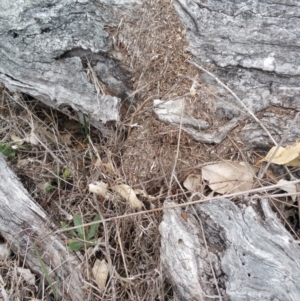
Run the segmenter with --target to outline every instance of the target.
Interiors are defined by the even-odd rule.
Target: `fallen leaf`
[[[295,183],[289,183],[291,182],[286,180],[282,179],[280,180],[279,180],[277,184],[280,184],[280,188],[288,193],[295,193],[295,195],[291,195],[292,200],[295,201],[297,196],[297,191],[298,193],[297,187]]]
[[[108,275],[108,266],[105,260],[101,260],[101,261],[97,259],[94,264],[92,271],[94,278],[100,291],[103,292],[105,289],[105,287]]]
[[[214,191],[221,194],[230,193],[235,193],[244,191],[252,189],[253,183],[253,176],[254,174],[251,166],[247,165],[243,162],[224,161],[218,163],[205,166],[202,169],[202,179],[208,181],[210,188]]]
[[[191,96],[195,96],[196,92],[195,88],[193,86],[190,88],[190,92]]]
[[[102,181],[101,182],[97,182],[94,184],[89,184],[89,191],[96,194],[100,195],[104,198],[106,197],[107,193],[108,184],[107,184]]]
[[[200,175],[194,174],[190,174],[185,180],[183,183],[183,185],[187,190],[191,192],[195,192],[200,191],[200,187],[202,180]]]
[[[276,153],[271,162],[280,165],[299,167],[300,167],[300,142],[296,142],[294,145],[286,146],[285,148],[283,147],[279,147],[278,151]],[[266,161],[270,161],[271,158],[277,147],[275,146],[270,149],[270,150],[266,156],[257,163],[260,163]]]
[[[116,175],[116,173],[113,165],[111,161],[107,163],[104,163],[99,159],[98,158],[94,165],[97,167],[98,167],[102,168],[104,173],[108,173],[112,175]]]
[[[132,208],[136,208],[141,209],[143,205],[143,204],[136,196],[133,189],[129,186],[125,184],[122,184],[114,186],[111,188],[118,193],[125,199],[127,200],[130,207]]]
[[[134,192],[136,195],[141,195],[146,198],[150,201],[156,200],[156,197],[153,196],[148,194],[144,190],[140,189],[135,189]]]
[[[17,163],[17,167],[20,168],[25,166],[29,164],[30,162],[30,160],[28,159],[19,159]]]
[[[13,142],[17,142],[19,144],[23,144],[24,140],[23,142],[23,139],[14,134],[11,135],[11,139]]]
[[[39,145],[40,142],[39,141],[37,137],[34,133],[31,133],[29,137],[28,137],[23,140],[33,145]]]
[[[67,146],[73,145],[72,144],[71,137],[73,136],[69,133],[63,133],[65,134],[60,134],[62,135],[58,136],[58,140],[63,144]]]
[[[0,260],[6,260],[11,254],[11,249],[6,245],[8,244],[2,243],[0,245]]]
[[[32,285],[34,286],[36,281],[35,276],[29,269],[21,268],[22,267],[17,267],[17,271],[27,283],[27,284]]]

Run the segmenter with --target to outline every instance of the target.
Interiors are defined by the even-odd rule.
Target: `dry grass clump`
[[[96,130],[89,128],[90,143],[86,141],[86,137],[82,132],[84,125],[74,121],[62,114],[40,105],[37,101],[29,98],[26,99],[17,93],[12,94],[3,89],[0,109],[1,126],[0,133],[0,144],[8,147],[11,165],[31,195],[47,212],[51,220],[58,226],[63,221],[72,226],[74,214],[80,215],[85,223],[91,222],[96,214],[100,214],[104,218],[119,216],[132,211],[126,202],[117,197],[105,200],[94,198],[88,190],[88,185],[96,181],[104,181],[111,186],[121,183],[126,183],[126,179],[120,176],[121,167],[112,162],[115,173],[110,172],[98,164],[99,157],[108,166],[114,156],[110,150],[115,148],[107,141],[101,138]],[[163,300],[173,300],[173,294],[167,281],[161,270],[159,254],[159,243],[160,239],[158,233],[159,218],[155,212],[117,221],[101,224],[96,236],[97,244],[88,250],[83,249],[76,254],[82,259],[82,272],[88,280],[86,287],[90,300],[133,300],[137,298],[146,300],[159,298]],[[14,269],[14,265],[23,266],[25,262],[12,260],[8,262],[0,262],[1,275],[5,282],[5,291],[22,300],[35,297],[44,300],[54,300],[42,279],[37,279],[36,287],[29,287],[20,281],[16,284],[16,279],[8,270]],[[111,263],[106,292],[99,292],[91,274],[91,267],[97,258]],[[152,206],[145,198],[144,204],[148,209]],[[29,290],[26,294],[21,294],[24,289]]]
[[[179,156],[175,171],[179,178],[190,169],[210,159],[210,148],[195,142],[185,132],[181,132],[180,149],[176,155],[179,132],[178,128],[158,122],[153,115],[152,109],[153,99],[160,99],[167,100],[182,96],[185,100],[185,112],[195,117],[208,121],[212,126],[217,122],[214,118],[215,108],[215,102],[208,89],[198,79],[199,71],[186,61],[190,59],[190,55],[187,51],[188,42],[184,39],[185,31],[181,25],[172,3],[167,1],[156,0],[144,2],[139,20],[133,25],[124,19],[118,31],[115,35],[116,39],[127,53],[125,64],[133,70],[133,83],[135,94],[135,103],[136,109],[130,117],[124,120],[124,124],[129,126],[128,137],[122,147],[121,163],[123,174],[129,184],[146,188],[149,193],[154,193],[160,190],[163,184],[167,182],[173,169],[175,156]],[[191,88],[195,89],[195,95],[190,93]]]
[[[122,122],[118,127],[116,136],[109,140],[103,138],[98,131],[86,124],[82,124],[17,93],[11,94],[3,88],[0,106],[0,144],[9,146],[13,144],[17,149],[11,149],[12,155],[10,159],[15,171],[31,195],[43,208],[57,225],[62,221],[72,225],[72,217],[77,213],[85,223],[91,222],[95,215],[100,214],[104,220],[134,211],[125,202],[116,197],[107,199],[95,198],[88,190],[88,185],[97,181],[103,181],[110,187],[117,184],[127,184],[133,187],[143,189],[156,198],[153,202],[143,198],[145,209],[161,207],[166,195],[177,200],[182,193],[180,185],[187,175],[198,169],[205,163],[227,158],[234,159],[245,156],[249,162],[253,159],[253,153],[241,154],[238,146],[228,138],[221,146],[210,146],[197,143],[186,134],[175,127],[163,124],[154,117],[152,111],[153,100],[158,98],[165,100],[180,96],[185,98],[187,113],[207,121],[212,125],[216,125],[215,115],[215,102],[209,90],[197,80],[198,70],[186,61],[191,57],[186,51],[187,43],[184,39],[184,31],[179,22],[171,1],[151,0],[144,3],[139,20],[134,24],[123,20],[119,28],[112,31],[118,46],[123,52],[123,63],[133,71],[133,87],[135,100],[131,104],[131,112],[122,111]],[[162,213],[148,213],[102,223],[97,234],[97,244],[88,250],[84,249],[76,253],[82,261],[83,274],[87,277],[86,288],[90,300],[175,300],[174,294],[162,270],[159,251],[160,241],[158,229]],[[43,285],[43,278],[37,281],[38,288],[16,285],[16,278],[10,272],[16,264],[23,266],[23,262],[12,261],[8,263],[0,262],[0,274],[6,283],[5,290],[12,291],[17,300],[28,300],[28,297],[35,297],[45,300],[54,300]],[[104,259],[109,263],[110,275],[104,292],[99,292],[91,275],[91,267],[96,259]],[[170,176],[175,174],[173,184],[170,188]],[[190,94],[191,87],[195,88],[195,95]],[[22,295],[24,288],[29,292]],[[121,140],[119,133],[124,133]]]

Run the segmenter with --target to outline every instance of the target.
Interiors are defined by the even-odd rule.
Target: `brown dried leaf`
[[[104,163],[100,160],[102,159],[97,159],[96,163],[95,164],[96,167],[98,167],[102,168],[103,172],[106,173],[110,174],[111,175],[116,175],[116,173],[113,165],[111,161],[107,163]]]
[[[276,153],[271,162],[276,164],[288,166],[300,167],[300,142],[296,142],[294,145],[286,146],[285,148],[283,147],[279,147],[278,151]],[[271,158],[277,147],[275,146],[271,148],[271,149],[268,153],[265,158],[261,159],[258,163],[260,163],[266,161],[270,161]]]
[[[296,194],[291,196],[291,197],[293,201],[295,201],[297,196],[298,195],[296,195],[298,191],[297,189],[297,185],[294,183],[289,183],[291,182],[286,180],[282,179],[280,180],[279,180],[277,184],[280,184],[280,188],[288,193],[294,193]]]
[[[104,198],[106,197],[107,193],[108,184],[107,184],[102,181],[98,182],[94,183],[96,184],[89,184],[89,191],[96,194],[100,195]]]
[[[100,291],[103,292],[105,289],[105,287],[108,275],[108,266],[105,260],[101,260],[97,259],[94,264],[92,271],[94,278]]]
[[[125,184],[121,184],[119,185],[113,186],[112,189],[118,193],[125,199],[127,200],[130,207],[132,208],[136,208],[141,209],[143,205],[143,203],[137,198],[135,193],[133,189],[129,186]]]
[[[221,194],[229,193],[233,193],[245,191],[251,189],[253,185],[253,171],[251,166],[247,165],[243,162],[224,161],[218,163],[205,166],[202,169],[202,178],[209,182],[209,187],[214,191]]]
[[[141,195],[146,198],[150,201],[152,201],[156,200],[156,197],[153,196],[148,194],[147,193],[145,190],[139,189],[135,189],[134,192],[136,195]]]
[[[195,192],[200,191],[200,188],[202,180],[201,175],[194,174],[190,174],[183,183],[183,186],[188,190],[192,192]]]

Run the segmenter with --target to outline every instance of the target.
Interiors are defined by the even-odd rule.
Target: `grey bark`
[[[165,210],[163,220],[159,228],[161,235],[161,256],[162,262],[179,300],[204,300],[257,301],[268,300],[293,301],[300,300],[300,268],[299,264],[300,258],[300,248],[271,209],[266,199],[258,200],[252,198],[249,202],[249,206],[242,205],[238,206],[225,199],[220,199],[204,203],[184,212],[179,208]],[[166,202],[166,205],[171,205],[171,202]]]
[[[54,227],[44,211],[36,204],[24,188],[19,180],[9,167],[0,153],[0,168],[1,172],[0,177],[0,233],[6,241],[13,252],[19,255],[25,262],[31,271],[43,278],[46,276],[41,265],[40,259],[44,263],[53,282],[54,287],[57,287],[57,294],[64,300],[80,301],[85,300],[85,295],[83,289],[83,279],[80,268],[81,266],[78,259],[71,255],[67,249],[62,236],[54,235]]]
[[[213,0],[175,0],[174,4],[182,23],[187,30],[187,38],[190,43],[189,49],[194,56],[194,61],[203,67],[210,70],[236,93],[245,105],[254,113],[273,107],[284,108],[281,112],[286,117],[280,122],[281,132],[285,129],[293,118],[296,111],[300,110],[300,88],[299,84],[300,70],[299,40],[300,36],[300,3],[296,1],[269,1],[263,0],[239,1],[227,0],[223,1]],[[217,110],[215,116],[217,121],[237,119],[244,119],[248,117],[243,107],[225,90],[215,83],[213,78],[203,73],[202,79],[215,88],[216,92],[221,99],[217,99]],[[255,125],[245,127],[243,139],[246,146],[250,148],[263,145],[258,137],[266,134],[261,128]],[[265,115],[264,121],[267,128],[273,130],[273,116]],[[291,142],[300,137],[298,131],[293,131],[289,138]],[[276,133],[276,142],[280,141],[282,133]],[[273,145],[267,136],[264,144]],[[224,138],[230,129],[225,127],[223,133]],[[277,111],[275,119],[281,118]],[[200,137],[194,136],[197,141]],[[206,142],[216,142],[212,140]]]
[[[132,0],[116,1],[64,0],[60,1],[56,0],[44,1],[22,0],[12,1],[5,0],[0,2],[0,80],[10,91],[20,91],[30,95],[50,106],[62,111],[70,107],[76,112],[87,115],[92,123],[105,134],[110,135],[103,125],[108,121],[118,121],[120,100],[130,93],[128,82],[129,72],[120,66],[120,62],[113,56],[114,50],[113,39],[105,29],[118,26],[123,12],[134,15],[134,9],[141,2]],[[98,75],[107,93],[103,94],[97,90],[87,75],[87,62],[87,58]]]

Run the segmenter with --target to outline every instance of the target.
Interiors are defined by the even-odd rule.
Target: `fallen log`
[[[178,208],[165,210],[163,220],[159,228],[161,235],[161,259],[166,272],[171,282],[179,300],[220,300],[241,301],[245,300],[258,301],[276,300],[293,301],[300,300],[300,285],[298,280],[300,276],[300,268],[298,263],[300,259],[300,248],[298,244],[284,227],[270,207],[267,199],[262,199],[258,197],[249,200],[249,205],[237,205],[225,199],[220,199],[203,203],[185,212]],[[173,204],[166,201],[166,205]]]
[[[190,135],[199,142],[205,140],[210,143],[219,143],[233,128],[229,126],[237,119],[242,120],[249,118],[247,125],[243,128],[241,138],[243,142],[249,149],[260,148],[268,148],[281,140],[284,130],[288,128],[294,118],[295,112],[300,110],[300,89],[299,84],[300,68],[299,46],[294,43],[300,38],[300,10],[299,3],[292,1],[294,5],[273,1],[255,1],[245,2],[226,0],[221,2],[217,0],[201,1],[175,0],[174,5],[181,21],[186,30],[186,37],[189,42],[189,49],[194,56],[193,61],[199,66],[208,70],[235,93],[239,100],[231,93],[216,81],[216,79],[199,69],[201,79],[208,84],[216,96],[215,105],[216,109],[209,129],[202,132],[190,131]],[[284,144],[291,144],[300,137],[299,129],[299,120],[297,125],[291,129]],[[255,120],[251,119],[251,114],[259,114],[260,124]],[[220,138],[216,140],[214,135],[206,135],[217,131]],[[261,123],[268,129],[270,136],[262,127]]]
[[[56,291],[52,292],[64,300],[80,301],[85,300],[85,294],[83,288],[83,277],[81,273],[79,260],[70,254],[63,240],[63,236],[58,235],[53,232],[54,228],[53,224],[45,212],[35,203],[16,176],[6,163],[2,155],[0,153],[0,168],[1,172],[0,179],[0,232],[14,253],[19,255],[25,262],[25,266],[40,277],[45,278],[47,272],[54,283],[47,283],[54,286]],[[46,274],[43,265],[47,268]]]
[[[128,81],[130,75],[128,71],[123,68],[120,62],[116,57],[116,50],[113,43],[113,39],[108,32],[108,28],[117,27],[120,21],[120,16],[114,10],[118,9],[122,13],[126,13],[129,17],[134,15],[134,7],[139,5],[139,1],[126,1],[120,4],[113,1],[62,1],[51,0],[38,2],[30,0],[9,2],[5,0],[0,2],[0,81],[11,91],[18,91],[29,95],[51,107],[77,118],[76,113],[83,119],[83,113],[87,116],[88,120],[106,136],[112,133],[104,126],[108,121],[119,121],[119,108],[121,98],[127,97],[130,92]],[[97,74],[98,78],[93,75]]]

